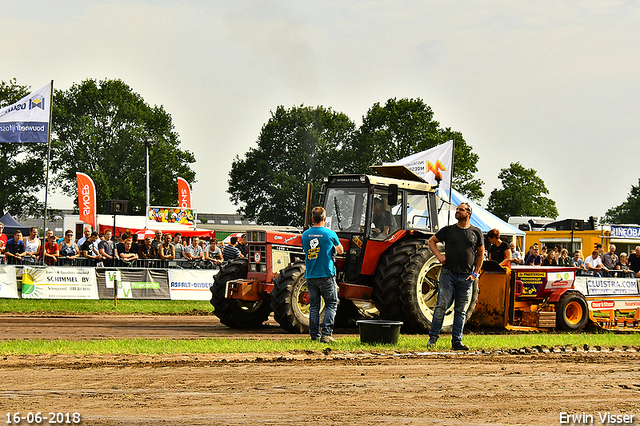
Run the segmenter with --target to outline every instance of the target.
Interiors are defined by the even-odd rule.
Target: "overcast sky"
[[[65,89],[87,78],[120,78],[152,105],[162,105],[171,116],[183,148],[194,152],[197,161],[193,166],[198,181],[193,187],[193,204],[199,211],[223,213],[235,212],[226,190],[231,161],[256,145],[259,132],[277,106],[324,106],[348,114],[358,126],[371,105],[392,98],[421,98],[432,108],[441,125],[461,132],[480,158],[477,177],[484,181],[485,203],[491,190],[500,186],[498,171],[517,161],[537,170],[557,204],[560,218],[602,216],[607,209],[623,202],[640,175],[638,136],[640,128],[640,7],[636,1],[470,1],[281,1],[90,1],[10,1],[0,0],[0,80],[14,78],[36,90],[53,79],[55,89]],[[53,207],[71,207],[71,201],[53,196]]]

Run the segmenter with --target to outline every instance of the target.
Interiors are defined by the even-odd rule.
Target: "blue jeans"
[[[310,334],[312,339],[318,339],[322,335],[331,336],[333,332],[334,321],[338,303],[337,286],[334,276],[324,278],[311,278],[306,280],[307,287],[310,299],[310,315],[309,322]],[[320,316],[321,296],[325,302],[325,312],[320,331]]]
[[[458,273],[442,268],[439,283],[439,291],[437,301],[437,305],[434,311],[433,318],[429,334],[431,340],[437,340],[442,326],[446,310],[450,307],[452,302],[455,301],[454,310],[454,320],[452,330],[452,345],[462,341],[462,335],[466,317],[466,307],[471,295],[474,279],[466,280],[470,273]]]

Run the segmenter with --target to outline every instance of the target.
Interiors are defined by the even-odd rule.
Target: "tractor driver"
[[[394,222],[390,212],[385,208],[385,204],[382,199],[378,198],[374,198],[374,202],[372,218],[373,227],[372,232],[372,238],[380,238],[384,239],[389,235],[391,226]]]

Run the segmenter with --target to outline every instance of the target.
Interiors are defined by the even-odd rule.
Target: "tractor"
[[[417,333],[427,333],[430,327],[439,289],[438,281],[441,265],[425,243],[439,229],[437,206],[436,186],[427,183],[403,166],[373,166],[380,176],[351,174],[333,175],[324,178],[319,198],[327,214],[326,226],[336,232],[345,250],[336,260],[336,279],[338,283],[340,300],[335,325],[340,326],[353,322],[364,314],[374,314],[380,318],[404,321],[404,330]],[[224,325],[235,328],[255,328],[261,326],[271,313],[282,328],[291,333],[306,333],[309,325],[309,299],[304,276],[305,266],[300,234],[261,230],[248,230],[247,235],[249,254],[247,259],[237,259],[225,264],[214,278],[211,302],[215,309],[214,313]],[[473,311],[478,297],[478,284],[476,279],[466,312],[468,318]],[[382,214],[392,217],[391,225],[382,230],[376,226],[375,217]],[[442,330],[450,329],[453,322],[453,305],[447,311]]]

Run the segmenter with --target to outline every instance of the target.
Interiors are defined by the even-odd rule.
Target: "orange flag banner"
[[[179,192],[178,206],[182,208],[191,208],[191,191],[189,185],[185,179],[179,177],[177,178],[178,186],[178,194]]]
[[[77,179],[79,214],[79,219],[93,227],[93,229],[97,229],[96,216],[97,213],[96,208],[96,195],[95,186],[91,178],[87,174],[76,172]]]

